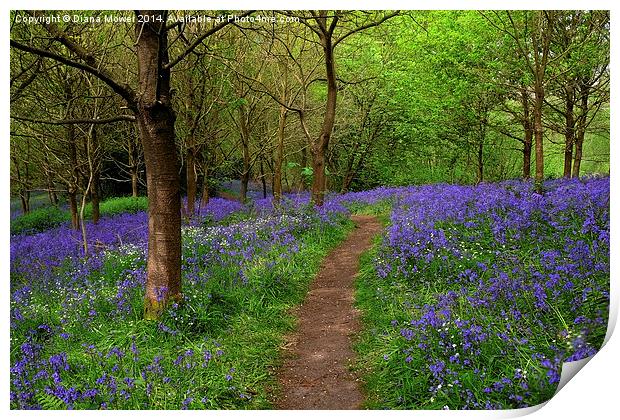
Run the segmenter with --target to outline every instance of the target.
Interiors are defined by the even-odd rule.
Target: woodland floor
[[[311,284],[310,289],[305,301],[298,310],[298,330],[287,338],[286,348],[288,353],[284,364],[278,373],[278,378],[283,392],[276,404],[278,409],[316,409],[321,410],[350,409],[359,409],[363,401],[363,396],[358,379],[349,371],[348,366],[354,356],[351,344],[351,336],[358,331],[360,326],[354,304],[354,279],[358,272],[360,255],[371,247],[373,237],[380,232],[381,224],[374,216],[352,216],[357,227],[340,246],[327,255],[322,264],[319,272]]]

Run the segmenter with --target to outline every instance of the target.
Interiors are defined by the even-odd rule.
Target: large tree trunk
[[[181,300],[181,215],[179,166],[175,144],[175,134],[174,127],[175,115],[171,104],[170,89],[170,70],[163,67],[168,61],[166,21],[167,13],[159,11],[138,11],[135,13],[155,17],[150,23],[136,23],[139,93],[137,100],[136,118],[140,137],[143,146],[147,177],[148,207],[148,249],[145,303],[145,319],[157,319],[170,299]]]
[[[326,70],[327,86],[327,100],[324,118],[319,138],[311,146],[312,158],[313,180],[312,187],[312,202],[319,207],[323,205],[326,187],[325,164],[325,156],[327,151],[335,120],[336,105],[337,97],[336,75],[332,41],[330,33],[322,33],[320,38],[324,53]]]
[[[565,87],[566,91],[565,135],[564,160],[563,175],[566,179],[571,177],[571,169],[573,158],[573,151],[575,132],[574,103],[574,88],[570,83]]]

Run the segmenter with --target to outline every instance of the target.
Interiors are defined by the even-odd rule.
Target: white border
[[[528,418],[537,419],[559,418],[572,419],[596,418],[607,419],[617,410],[620,344],[616,334],[611,334],[607,343],[600,351],[574,379],[569,381],[547,404],[524,410],[489,412],[400,411],[382,412],[371,411],[357,412],[345,412],[325,411],[316,412],[256,411],[247,412],[229,411],[208,412],[196,411],[173,414],[190,417],[207,416],[225,419],[234,419],[247,417],[274,418],[358,417],[373,418],[377,417],[434,419],[457,418],[503,418],[519,416],[532,412]],[[442,0],[411,2],[389,0],[377,1],[308,1],[293,3],[289,1],[192,1],[180,0],[173,3],[174,9],[221,9],[236,10],[259,9],[379,9],[384,10],[407,9],[612,9],[612,39],[611,68],[616,69],[617,43],[615,16],[618,6],[610,1],[591,0],[587,1],[518,1],[477,0],[446,1]],[[9,198],[8,122],[9,118],[9,78],[8,10],[13,9],[84,9],[87,5],[95,9],[168,8],[172,4],[159,0],[143,1],[109,0],[102,4],[86,4],[82,1],[57,1],[53,3],[42,1],[25,0],[9,5],[3,1],[4,19],[0,19],[4,39],[0,45],[4,69],[2,76],[2,139],[0,197]],[[0,216],[4,222],[0,226],[4,238],[0,250],[2,261],[3,314],[5,320],[9,319],[8,297],[9,261],[9,207],[6,203],[0,212]],[[18,418],[31,417],[33,413],[17,411],[9,411],[9,386],[8,323],[4,322],[2,332],[4,356],[1,363],[2,379],[0,387],[0,405],[10,416]],[[151,411],[135,412],[112,411],[108,412],[63,412],[34,413],[53,418],[69,416],[108,417],[143,416],[151,418],[162,418],[172,413]],[[618,154],[618,147],[612,139],[611,148],[612,176],[611,180],[612,196],[611,255],[619,255],[617,220],[615,166]],[[611,285],[612,303],[610,324],[615,326],[618,310],[618,294],[617,263],[612,259]],[[611,139],[618,132],[614,109],[612,105]],[[616,83],[612,82],[612,103],[616,97]]]

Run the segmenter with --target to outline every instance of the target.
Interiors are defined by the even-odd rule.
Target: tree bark
[[[52,176],[52,172],[49,167],[49,159],[45,153],[43,164],[43,170],[46,180],[48,195],[49,200],[51,205],[56,206],[58,203],[57,193],[56,195],[53,179]]]
[[[197,178],[196,173],[195,148],[193,138],[193,134],[191,134],[188,140],[189,144],[188,145],[186,161],[186,172],[187,194],[187,205],[186,212],[189,217],[193,216],[195,208],[195,204],[197,191]]]
[[[533,134],[532,117],[530,111],[529,95],[527,89],[523,88],[521,90],[521,97],[523,109],[523,118],[522,123],[524,131],[523,149],[523,178],[528,180],[531,176],[531,158]]]
[[[537,82],[535,88],[535,100],[533,114],[534,112],[534,128],[535,150],[535,188],[537,193],[542,194],[542,188],[544,177],[544,167],[543,144],[542,110],[544,99],[544,89],[541,82]]]
[[[91,193],[92,215],[92,219],[93,223],[97,224],[100,218],[100,192],[99,188],[100,178],[100,153],[96,127],[93,125],[92,132],[92,145],[93,163],[92,184],[90,189]]]
[[[71,225],[74,230],[79,230],[80,228],[79,217],[78,213],[77,196],[76,191],[71,188],[68,192],[68,201],[71,217]]]
[[[477,184],[483,182],[483,173],[484,169],[483,154],[483,147],[484,143],[483,139],[478,140],[477,149],[477,168],[476,166],[477,172],[476,171],[477,177]]]
[[[565,88],[566,99],[565,122],[565,136],[564,159],[563,175],[566,179],[571,177],[571,168],[573,161],[573,151],[575,135],[574,101],[574,88],[569,82]]]
[[[203,159],[204,159],[203,168],[203,180],[202,191],[201,202],[204,207],[209,203],[209,173],[210,169],[209,158],[206,156],[204,156],[205,153],[208,153],[208,151],[203,151]]]
[[[161,315],[166,304],[170,299],[181,300],[181,215],[179,165],[175,143],[174,123],[175,119],[170,96],[170,70],[164,67],[168,61],[166,22],[167,13],[160,11],[137,11],[136,13],[154,18],[148,23],[137,23],[135,28],[138,65],[139,94],[137,98],[136,117],[141,141],[143,146],[147,177],[148,207],[148,223],[149,231],[146,286],[145,297],[145,319],[157,319]]]
[[[278,131],[277,137],[278,141],[276,151],[276,156],[274,168],[273,191],[274,203],[279,204],[282,196],[282,168],[284,157],[284,142],[285,130],[287,111],[285,107],[281,105],[280,109]]]
[[[242,144],[243,164],[240,180],[241,184],[240,195],[239,199],[244,204],[247,200],[247,194],[250,175],[250,163],[251,159],[249,147],[250,141],[250,136],[246,111],[245,109],[245,105],[242,104],[239,108],[239,114],[241,137]]]
[[[578,119],[575,140],[575,150],[573,166],[571,174],[573,178],[579,178],[580,174],[580,168],[583,151],[583,144],[585,136],[588,114],[588,105],[590,90],[588,86],[584,84],[580,84],[580,94],[581,98],[580,102],[581,112]]]
[[[335,120],[337,93],[336,76],[332,38],[332,34],[329,31],[321,33],[320,39],[324,54],[327,83],[327,98],[324,118],[319,138],[311,146],[312,159],[313,179],[311,194],[313,203],[318,206],[322,206],[324,202],[325,191],[326,187],[325,164],[325,155],[328,149],[331,136]]]
[[[347,161],[347,163],[341,187],[341,194],[346,193],[350,187],[354,175],[354,171],[355,157],[361,145],[361,141],[356,141]]]
[[[264,166],[263,159],[262,154],[259,160],[260,179],[262,184],[263,198],[267,198],[267,187],[266,176],[264,170]]]
[[[545,92],[545,74],[548,61],[552,31],[552,23],[554,19],[554,11],[535,11],[535,19],[532,25],[532,44],[534,60],[535,98],[533,111],[534,115],[535,163],[536,170],[535,177],[535,189],[537,193],[543,194],[544,169],[543,140],[543,132],[542,117]]]
[[[30,212],[30,202],[29,204],[30,197],[30,193],[28,189],[27,183],[22,175],[19,162],[15,154],[11,152],[11,159],[13,163],[15,170],[16,181],[19,186],[19,192],[21,207],[22,214],[26,214]]]
[[[69,149],[69,156],[72,167],[71,173],[72,171],[71,179],[68,183],[67,188],[69,205],[71,216],[71,220],[72,228],[76,230],[80,229],[77,201],[77,197],[78,183],[80,178],[77,154],[77,149],[75,137],[75,129],[73,125],[68,125],[66,128],[66,135],[67,145]]]
[[[132,197],[137,197],[138,195],[139,174],[138,173],[139,169],[138,160],[138,152],[135,144],[132,138],[127,138],[128,162],[128,166],[130,174],[131,179],[132,193]]]

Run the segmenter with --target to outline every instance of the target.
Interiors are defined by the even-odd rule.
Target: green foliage
[[[15,234],[40,232],[57,226],[69,220],[69,216],[67,212],[63,211],[56,207],[51,206],[49,207],[43,207],[32,211],[24,215],[19,216],[12,220],[11,221],[10,231],[12,235]]]
[[[110,216],[125,213],[136,213],[140,211],[146,211],[148,208],[148,198],[145,196],[140,196],[138,197],[112,197],[100,203],[100,214],[103,216]],[[92,204],[88,204],[85,209],[85,218],[92,218]]]
[[[42,409],[47,410],[65,410],[67,409],[66,405],[63,400],[56,396],[44,393],[38,393],[36,397],[37,402],[39,403]]]
[[[63,223],[70,221],[70,213],[55,206],[49,206],[33,210],[27,214],[18,216],[11,220],[10,234],[32,233],[39,232],[58,226]],[[135,213],[141,211],[146,211],[148,207],[148,198],[143,196],[141,197],[114,197],[106,200],[100,203],[100,216],[110,216],[125,213]],[[86,204],[84,214],[85,218],[92,218],[92,204]]]

